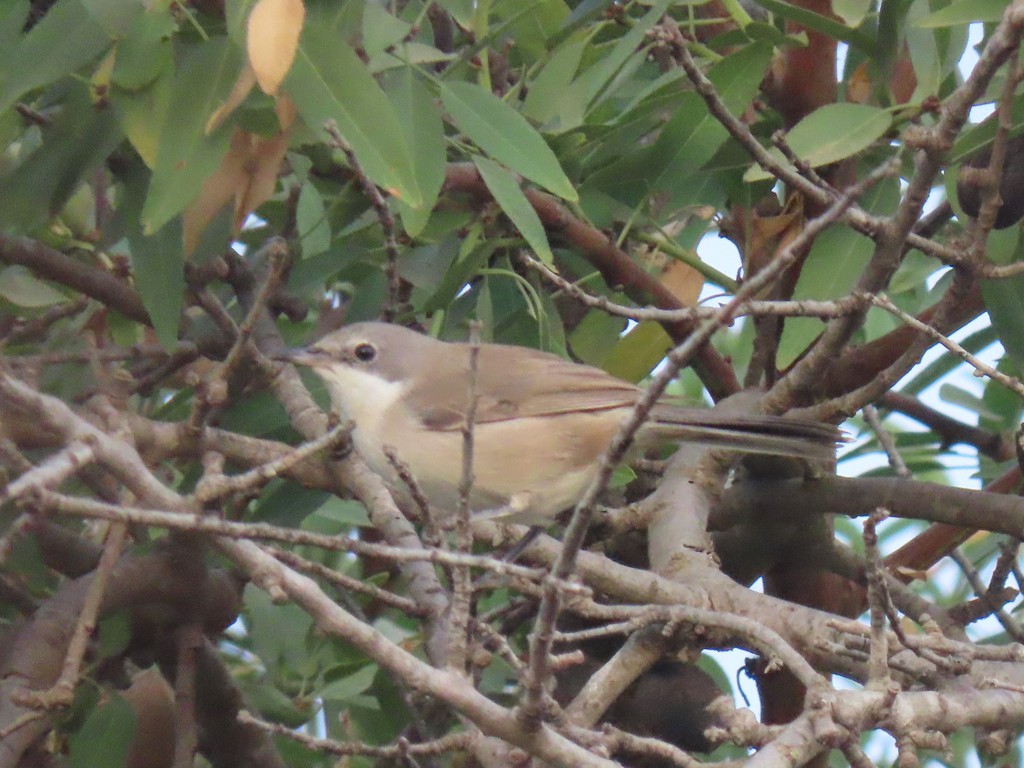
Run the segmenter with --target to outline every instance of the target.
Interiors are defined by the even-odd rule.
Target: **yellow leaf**
[[[116,48],[112,48],[96,68],[90,81],[90,86],[94,104],[100,105],[106,101],[110,86],[111,75],[116,61]]]
[[[293,63],[305,15],[303,0],[258,0],[249,17],[247,31],[247,49],[249,60],[260,88],[267,94],[275,95]]]
[[[211,115],[205,127],[205,134],[208,136],[216,130],[224,121],[246,98],[256,81],[256,77],[250,65],[246,63],[242,68],[227,98]]]
[[[116,103],[122,117],[122,126],[130,142],[150,170],[155,168],[162,127],[169,104],[171,92],[171,82],[169,78],[158,78],[152,86],[137,92],[121,90],[116,93]]]

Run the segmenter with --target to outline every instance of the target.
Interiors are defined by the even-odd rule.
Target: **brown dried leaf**
[[[248,215],[255,210],[273,195],[280,167],[289,143],[290,131],[284,131],[269,137],[253,136],[244,170],[246,178],[244,184],[238,188],[235,198],[235,211],[233,223],[236,232],[240,229]]]
[[[256,76],[249,64],[245,62],[228,97],[214,112],[210,117],[205,127],[205,132],[208,136],[223,123],[246,98],[256,82]]]
[[[872,85],[868,68],[868,62],[864,62],[856,68],[847,85],[847,101],[854,103],[865,104],[870,103],[872,96]]]
[[[764,216],[759,214],[756,210],[752,212],[748,222],[748,238],[744,254],[744,273],[749,276],[756,274],[769,262],[784,244],[788,242],[802,230],[804,223],[802,199],[797,196],[789,196],[781,213]]]
[[[183,246],[186,259],[190,256],[198,243],[203,232],[216,215],[234,196],[237,190],[243,186],[245,177],[245,165],[251,133],[236,128],[232,135],[230,148],[217,170],[206,179],[195,201],[186,208],[183,214]]]
[[[236,233],[240,230],[247,216],[273,195],[279,170],[290,140],[290,128],[269,137],[262,136],[236,128],[232,135],[230,147],[217,170],[205,181],[199,195],[183,214],[183,242],[186,258],[193,252],[207,226],[224,206],[233,199],[234,203],[233,229]],[[287,116],[287,104],[281,110]]]
[[[704,276],[694,268],[682,262],[673,260],[668,265],[660,277],[660,281],[680,302],[684,306],[695,306],[704,284]]]

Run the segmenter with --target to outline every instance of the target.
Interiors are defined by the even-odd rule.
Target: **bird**
[[[642,395],[644,390],[595,367],[572,362],[550,353],[514,345],[442,341],[395,324],[360,322],[342,327],[304,348],[287,352],[282,358],[310,368],[323,380],[333,408],[353,423],[353,443],[362,459],[394,488],[403,487],[388,450],[408,467],[430,504],[443,512],[456,510],[463,473],[464,428],[471,397],[475,398],[470,506],[475,515],[537,525],[547,523],[580,499],[595,476],[602,455]],[[832,458],[842,434],[834,425],[773,415],[734,416],[707,409],[678,406],[667,399],[657,403],[636,437],[639,451],[670,441],[690,441],[745,452],[792,456],[815,460]]]

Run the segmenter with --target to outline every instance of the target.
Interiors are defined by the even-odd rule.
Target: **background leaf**
[[[370,179],[412,207],[419,207],[423,201],[412,166],[411,153],[394,110],[381,88],[363,63],[349,47],[340,44],[323,27],[309,26],[303,35],[294,67],[286,82],[286,89],[293,99],[304,121],[317,135],[323,135],[323,126],[329,120],[334,120]]]
[[[442,83],[440,94],[445,107],[458,127],[478,146],[498,161],[561,197],[571,201],[578,199],[575,189],[561,168],[557,158],[544,140],[518,112],[492,94],[474,84],[462,82]]]

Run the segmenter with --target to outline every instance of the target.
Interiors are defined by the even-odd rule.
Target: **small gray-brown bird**
[[[475,512],[501,510],[501,515],[519,522],[545,522],[576,503],[591,482],[603,453],[643,391],[596,368],[569,362],[554,355],[518,346],[479,344],[477,353],[476,408],[473,435],[473,486],[469,502]],[[470,399],[471,344],[440,341],[399,326],[371,322],[350,325],[328,335],[306,349],[290,353],[290,360],[313,368],[325,382],[334,407],[355,424],[353,437],[356,449],[369,466],[395,486],[401,486],[383,449],[389,445],[409,468],[433,506],[453,511],[462,474],[463,425]],[[832,425],[777,416],[734,416],[659,402],[636,437],[640,449],[665,441],[693,441],[739,451],[824,459],[832,456],[842,433]]]

